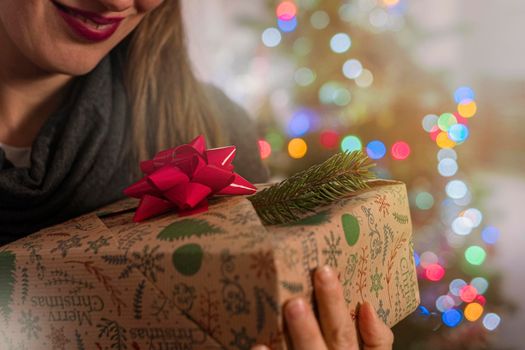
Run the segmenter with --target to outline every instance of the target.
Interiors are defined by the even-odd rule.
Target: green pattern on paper
[[[406,224],[409,222],[409,218],[408,215],[405,215],[395,212],[391,214],[393,215],[393,216],[396,221],[401,224]]]
[[[225,233],[222,229],[216,226],[212,225],[207,221],[202,219],[182,219],[184,220],[177,221],[169,225],[158,234],[157,238],[161,240],[167,240],[171,241],[194,237],[194,236],[198,237],[216,234]]]
[[[343,214],[341,218],[344,233],[345,234],[346,241],[350,247],[356,244],[359,238],[360,232],[359,222],[358,222],[357,218],[352,215],[348,214]]]
[[[379,295],[379,291],[384,289],[382,284],[381,282],[383,275],[383,274],[378,272],[378,268],[376,266],[375,272],[371,277],[371,286],[370,291],[375,293],[377,299]]]
[[[290,223],[285,225],[288,226],[317,226],[325,223],[329,221],[330,218],[329,211],[323,211],[314,215],[303,218],[295,222]]]
[[[202,263],[204,253],[200,245],[192,243],[180,247],[174,251],[172,259],[173,263],[176,270],[183,275],[187,276],[191,276],[196,274],[200,270]]]
[[[7,321],[12,311],[10,304],[13,302],[14,285],[16,281],[15,276],[16,262],[16,258],[15,254],[9,251],[0,252],[0,312],[4,317]]]

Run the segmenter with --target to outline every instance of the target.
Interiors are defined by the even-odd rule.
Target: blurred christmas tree
[[[477,113],[474,92],[469,87],[459,87],[453,95],[444,85],[440,77],[429,73],[413,62],[404,43],[413,43],[416,31],[405,17],[406,5],[402,0],[383,0],[329,1],[304,0],[268,3],[268,23],[251,22],[261,33],[263,49],[261,55],[271,66],[268,82],[271,91],[258,115],[264,139],[259,141],[261,154],[277,177],[284,177],[323,161],[339,150],[365,150],[378,165],[376,171],[380,177],[400,179],[407,184],[411,201],[415,236],[416,260],[420,277],[421,306],[418,312],[396,327],[396,349],[462,349],[497,348],[487,335],[498,327],[501,318],[494,312],[508,306],[499,294],[497,271],[488,270],[485,260],[499,234],[496,228],[485,226],[481,211],[473,207],[476,191],[467,185],[468,163],[459,170],[458,155],[454,149],[468,139],[470,119]]]

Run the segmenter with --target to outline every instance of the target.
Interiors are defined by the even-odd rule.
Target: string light
[[[360,139],[356,136],[352,135],[349,135],[344,137],[341,143],[341,149],[346,152],[359,151],[362,149],[362,144]]]
[[[382,142],[378,140],[374,140],[374,141],[369,142],[366,148],[367,153],[370,158],[376,160],[380,159],[384,157],[386,153],[386,148],[383,142]]]
[[[264,159],[262,160],[269,158],[272,152],[270,143],[269,143],[265,140],[259,140],[258,143],[260,154],[261,159]]]
[[[295,17],[297,13],[297,8],[295,4],[293,2],[289,1],[283,1],[277,6],[276,10],[276,14],[279,19],[284,21],[288,21]]]
[[[349,50],[351,46],[352,42],[350,36],[345,33],[337,33],[331,38],[330,43],[330,49],[336,53],[343,53]]]
[[[262,41],[264,45],[271,48],[274,47],[278,46],[281,41],[282,37],[281,34],[278,29],[271,27],[263,31],[262,36]]]
[[[304,157],[306,155],[308,147],[307,148],[307,143],[301,138],[295,138],[291,140],[290,141],[288,145],[288,152],[290,156],[291,157],[295,159],[299,159]]]
[[[391,151],[392,157],[397,160],[402,160],[407,159],[411,152],[410,146],[406,142],[402,141],[398,141],[393,144]]]

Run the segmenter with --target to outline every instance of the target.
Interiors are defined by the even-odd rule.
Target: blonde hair
[[[189,141],[200,134],[205,134],[207,140],[211,146],[216,146],[225,142],[212,112],[214,108],[203,87],[194,76],[186,46],[186,40],[182,18],[181,4],[179,0],[166,0],[163,4],[147,15],[133,33],[127,45],[127,56],[124,61],[124,79],[130,103],[132,116],[132,153],[137,160],[143,160],[151,157],[155,152]]]

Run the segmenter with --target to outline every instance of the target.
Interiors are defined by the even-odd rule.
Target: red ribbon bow
[[[239,175],[233,172],[234,166],[231,164],[235,156],[236,146],[230,146],[206,150],[205,138],[201,134],[190,143],[174,148],[159,152],[153,159],[141,162],[140,167],[145,177],[123,191],[127,196],[142,199],[133,219],[136,223],[158,215],[172,209],[178,209],[186,214],[190,213],[195,209],[199,211],[207,209],[207,198],[215,194],[222,195],[246,195],[255,193],[256,189],[252,184]]]

